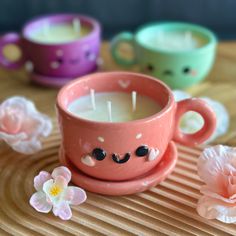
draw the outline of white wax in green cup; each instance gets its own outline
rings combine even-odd
[[[203,39],[194,34],[190,31],[163,31],[159,30],[154,34],[150,35],[150,39],[146,43],[149,44],[154,47],[164,50],[171,51],[186,51],[202,47],[205,43]]]

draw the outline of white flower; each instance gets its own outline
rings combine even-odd
[[[226,133],[228,129],[229,125],[229,115],[224,105],[219,102],[218,102],[207,97],[202,97],[200,98],[207,102],[209,106],[213,109],[216,115],[216,129],[212,136],[207,140],[207,143],[212,141],[218,137]],[[189,133],[193,133],[200,129],[203,125],[204,121],[200,114],[196,113],[197,112],[190,111],[185,114],[181,119],[180,123],[180,127],[183,132]],[[178,90],[174,90],[173,93],[176,101],[180,101],[191,97],[189,94],[183,91]]]
[[[51,133],[52,129],[52,123],[49,117],[37,111],[37,110],[33,102],[23,97],[15,96],[4,101],[0,106],[0,139],[4,140],[8,144],[16,151],[26,154],[31,154],[38,151],[42,148],[40,138],[46,137]]]
[[[55,216],[57,216],[63,220],[69,220],[72,216],[70,205],[78,205],[84,202],[87,197],[85,192],[83,189],[76,187],[68,186],[68,184],[71,179],[71,172],[67,168],[62,166],[54,169],[51,175],[47,172],[41,171],[38,176],[35,177],[34,182],[34,186],[37,192],[32,195],[30,199],[30,205],[34,208],[39,212],[46,213],[50,212],[52,210]]]

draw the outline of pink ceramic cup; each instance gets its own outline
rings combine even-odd
[[[176,103],[171,91],[164,83],[149,76],[141,74],[126,72],[109,72],[105,73],[95,73],[73,81],[62,88],[59,93],[57,99],[57,105],[60,129],[62,134],[61,153],[68,160],[77,168],[88,175],[99,179],[112,180],[118,181],[131,179],[140,176],[155,167],[164,154],[169,143],[172,139],[187,145],[196,145],[208,139],[215,129],[216,121],[213,110],[201,99],[189,99]],[[106,92],[117,91],[128,92],[137,91],[137,93],[148,96],[155,100],[161,106],[162,110],[154,115],[143,119],[120,123],[96,122],[83,119],[76,116],[67,110],[68,105],[74,100],[82,96],[89,94],[91,88],[98,92]],[[201,114],[205,122],[203,127],[197,132],[193,134],[185,134],[180,131],[178,124],[181,116],[186,112],[192,110]],[[100,158],[93,154],[96,148],[106,153],[105,158]],[[145,146],[148,151],[142,147],[140,151],[147,154],[143,156],[136,156],[137,150],[140,146]],[[114,153],[119,160],[119,163],[113,160]]]
[[[57,14],[53,15],[50,15],[37,18],[29,22],[24,26],[21,34],[16,33],[14,32],[8,33],[0,37],[0,64],[5,67],[10,69],[17,68],[23,65],[26,60],[33,62],[34,71],[36,74],[60,78],[66,77],[70,77],[72,78],[86,74],[95,70],[97,67],[96,61],[98,57],[100,49],[100,34],[101,28],[99,23],[94,19],[87,16],[76,14]],[[37,29],[44,26],[45,22],[51,25],[60,24],[71,24],[74,19],[79,19],[82,25],[89,27],[91,30],[88,34],[81,38],[71,41],[60,43],[51,43],[37,42],[32,39],[31,36]],[[10,44],[16,44],[21,50],[22,55],[18,61],[12,62],[7,60],[3,54],[3,48]]]

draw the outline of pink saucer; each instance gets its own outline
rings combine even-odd
[[[33,72],[32,73],[30,77],[32,79],[30,80],[38,84],[48,87],[59,88],[66,84],[68,82],[72,80],[73,78],[55,77],[43,75]]]
[[[176,165],[177,159],[177,150],[174,142],[170,142],[164,155],[163,156],[161,161],[150,171],[144,175],[134,179],[125,181],[107,181],[94,178],[87,175],[83,173],[79,170],[74,167],[70,162],[66,161],[64,156],[60,155],[60,160],[62,164],[66,166],[71,170],[72,174],[72,182],[77,185],[89,191],[101,194],[108,195],[125,195],[132,194],[145,191],[155,186],[165,179],[172,171]]]

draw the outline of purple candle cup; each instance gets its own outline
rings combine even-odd
[[[95,71],[97,67],[97,59],[99,55],[101,40],[100,36],[101,32],[100,24],[94,19],[90,17],[77,14],[57,14],[55,15],[50,15],[37,18],[32,20],[26,24],[23,28],[21,35],[14,32],[7,33],[0,38],[0,65],[6,68],[15,69],[20,67],[27,61],[31,61],[33,64],[33,72],[35,80],[40,83],[50,85],[60,86],[69,80],[89,73]],[[78,19],[82,27],[86,27],[90,29],[87,35],[63,42],[50,43],[33,39],[32,34],[45,25],[45,21],[51,26],[62,24],[71,24],[76,19]],[[10,62],[3,54],[3,48],[10,44],[16,44],[21,50],[22,54],[18,61]]]

